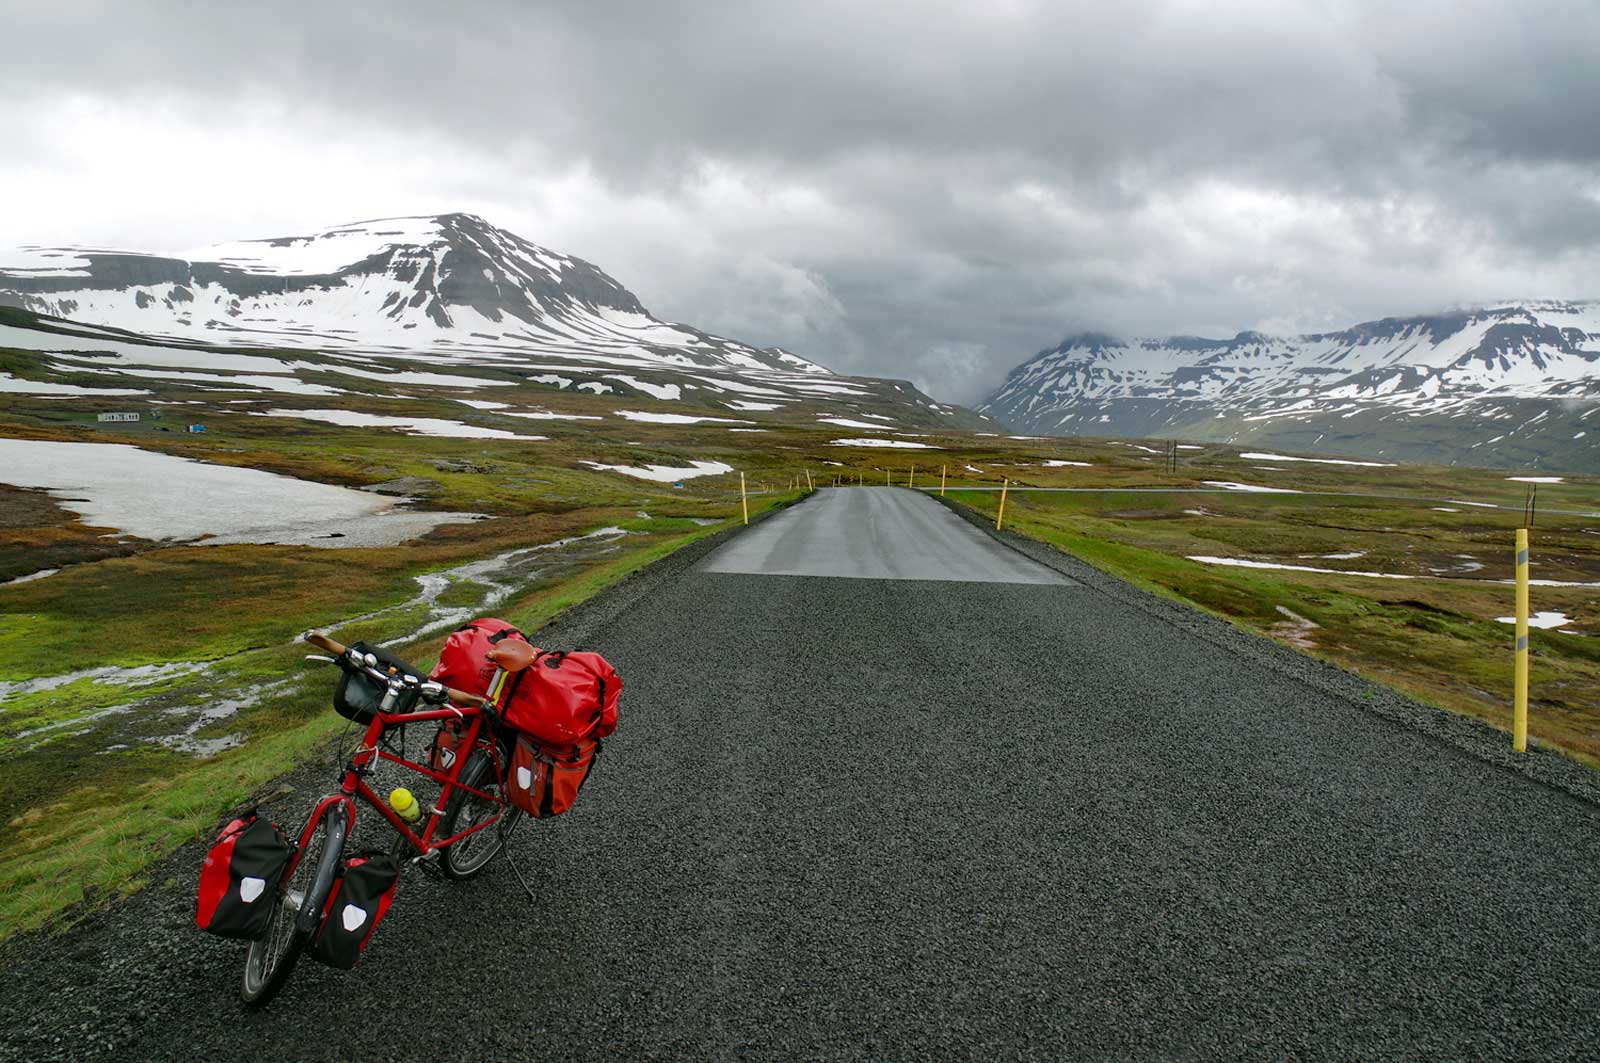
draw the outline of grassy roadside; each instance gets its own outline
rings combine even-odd
[[[328,708],[333,680],[323,671],[297,667],[298,650],[288,647],[279,657],[289,687],[249,715],[250,742],[199,761],[167,751],[140,748],[104,758],[105,769],[37,804],[10,821],[0,847],[0,938],[60,921],[140,888],[149,863],[210,830],[220,815],[259,794],[264,786],[325,745],[346,723]],[[498,604],[494,612],[531,631],[639,569],[728,526],[725,522],[641,535],[620,552]],[[437,658],[442,635],[394,645],[404,657],[425,666]],[[754,500],[753,514],[794,499],[787,493]],[[358,625],[342,633],[359,638]]]
[[[1383,500],[1342,500],[1337,504],[1285,495],[1043,495],[1018,492],[1007,499],[1006,528],[1052,545],[1138,587],[1189,604],[1244,628],[1398,689],[1412,698],[1509,729],[1512,688],[1511,628],[1494,619],[1511,611],[1512,588],[1494,581],[1510,575],[1507,522],[1468,513],[1445,521],[1430,508]],[[1530,737],[1594,766],[1600,766],[1600,640],[1569,632],[1533,630]],[[1582,521],[1548,517],[1536,537],[1553,575],[1565,575],[1556,566],[1581,562],[1590,551]],[[1561,611],[1588,624],[1600,613],[1600,597],[1592,587],[1536,587],[1535,608]],[[1342,573],[1250,569],[1196,562],[1192,556],[1242,555],[1275,563],[1388,572],[1409,577],[1401,580]],[[994,492],[949,492],[952,499],[992,518],[998,505]]]

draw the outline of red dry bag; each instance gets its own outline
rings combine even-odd
[[[429,674],[430,679],[469,693],[485,695],[496,667],[486,656],[495,645],[508,638],[526,641],[521,632],[506,621],[493,618],[480,618],[463,625],[449,636],[441,652],[438,663]]]
[[[513,729],[528,734],[547,746],[569,747],[592,738],[605,738],[615,730],[622,682],[608,662],[596,652],[541,652],[531,666],[513,676],[511,692],[501,710],[504,722]]]

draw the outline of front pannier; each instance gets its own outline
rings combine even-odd
[[[321,962],[335,968],[350,969],[356,965],[373,933],[392,902],[399,875],[398,865],[387,853],[353,857],[345,861],[341,875],[336,881],[324,908],[324,916],[312,946],[312,955]]]
[[[595,738],[605,738],[615,730],[622,682],[610,664],[596,652],[542,652],[532,665],[511,677],[512,689],[501,711],[505,724],[519,732],[530,735],[548,747],[563,748]]]
[[[519,735],[507,771],[505,794],[511,803],[536,818],[546,818],[564,813],[572,806],[583,783],[588,777],[600,748],[599,740],[594,740],[557,750],[544,747],[526,735]]]
[[[258,817],[253,810],[244,817],[231,821],[220,833],[203,861],[198,889],[196,922],[200,929],[226,938],[258,939],[267,929],[279,880],[295,849],[274,822]]]
[[[372,722],[387,692],[386,687],[365,673],[345,667],[335,692],[334,709],[342,716],[364,726]],[[403,674],[417,674],[412,665],[378,647],[359,642],[350,649],[374,655],[381,669],[393,669]],[[404,689],[399,695],[391,712],[395,714],[409,713],[415,707],[420,695],[419,687],[413,685]]]

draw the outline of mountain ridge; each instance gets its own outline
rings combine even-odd
[[[538,348],[552,354],[631,354],[630,347],[676,364],[827,375],[826,368],[778,347],[761,348],[654,318],[630,291],[591,262],[542,247],[470,214],[456,213],[354,221],[312,234],[230,242],[181,252],[156,252],[31,245],[0,254],[0,305],[167,338],[251,345],[490,354]]]
[[[1600,457],[1589,431],[1600,427],[1592,412],[1600,403],[1600,301],[1545,300],[1372,320],[1340,330],[1284,336],[1245,330],[1228,339],[1182,336],[1126,340],[1104,332],[1079,332],[1021,362],[976,408],[1019,431],[1046,434],[1181,435],[1204,440],[1318,447],[1333,438],[1344,451],[1428,461],[1579,466]],[[1498,457],[1483,448],[1515,438]]]

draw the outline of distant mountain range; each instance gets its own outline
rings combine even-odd
[[[977,408],[1018,431],[1042,434],[1179,437],[1450,463],[1583,469],[1600,467],[1600,302],[1532,302],[1524,304],[1368,322],[1337,332],[1291,336],[1245,332],[1226,340],[1185,336],[1127,341],[1097,332],[1075,335],[1019,365]]]
[[[309,235],[243,241],[175,253],[37,246],[0,251],[0,304],[76,324],[42,322],[45,328],[109,327],[145,339],[211,347],[286,349],[343,357],[368,374],[389,359],[486,367],[567,388],[714,401],[725,395],[775,406],[789,399],[848,407],[859,397],[905,408],[907,423],[981,424],[968,410],[935,402],[904,381],[837,377],[824,367],[780,348],[755,346],[655,319],[623,285],[588,262],[531,243],[470,213],[356,222]],[[14,336],[1,344],[50,350],[49,342],[21,342]]]

